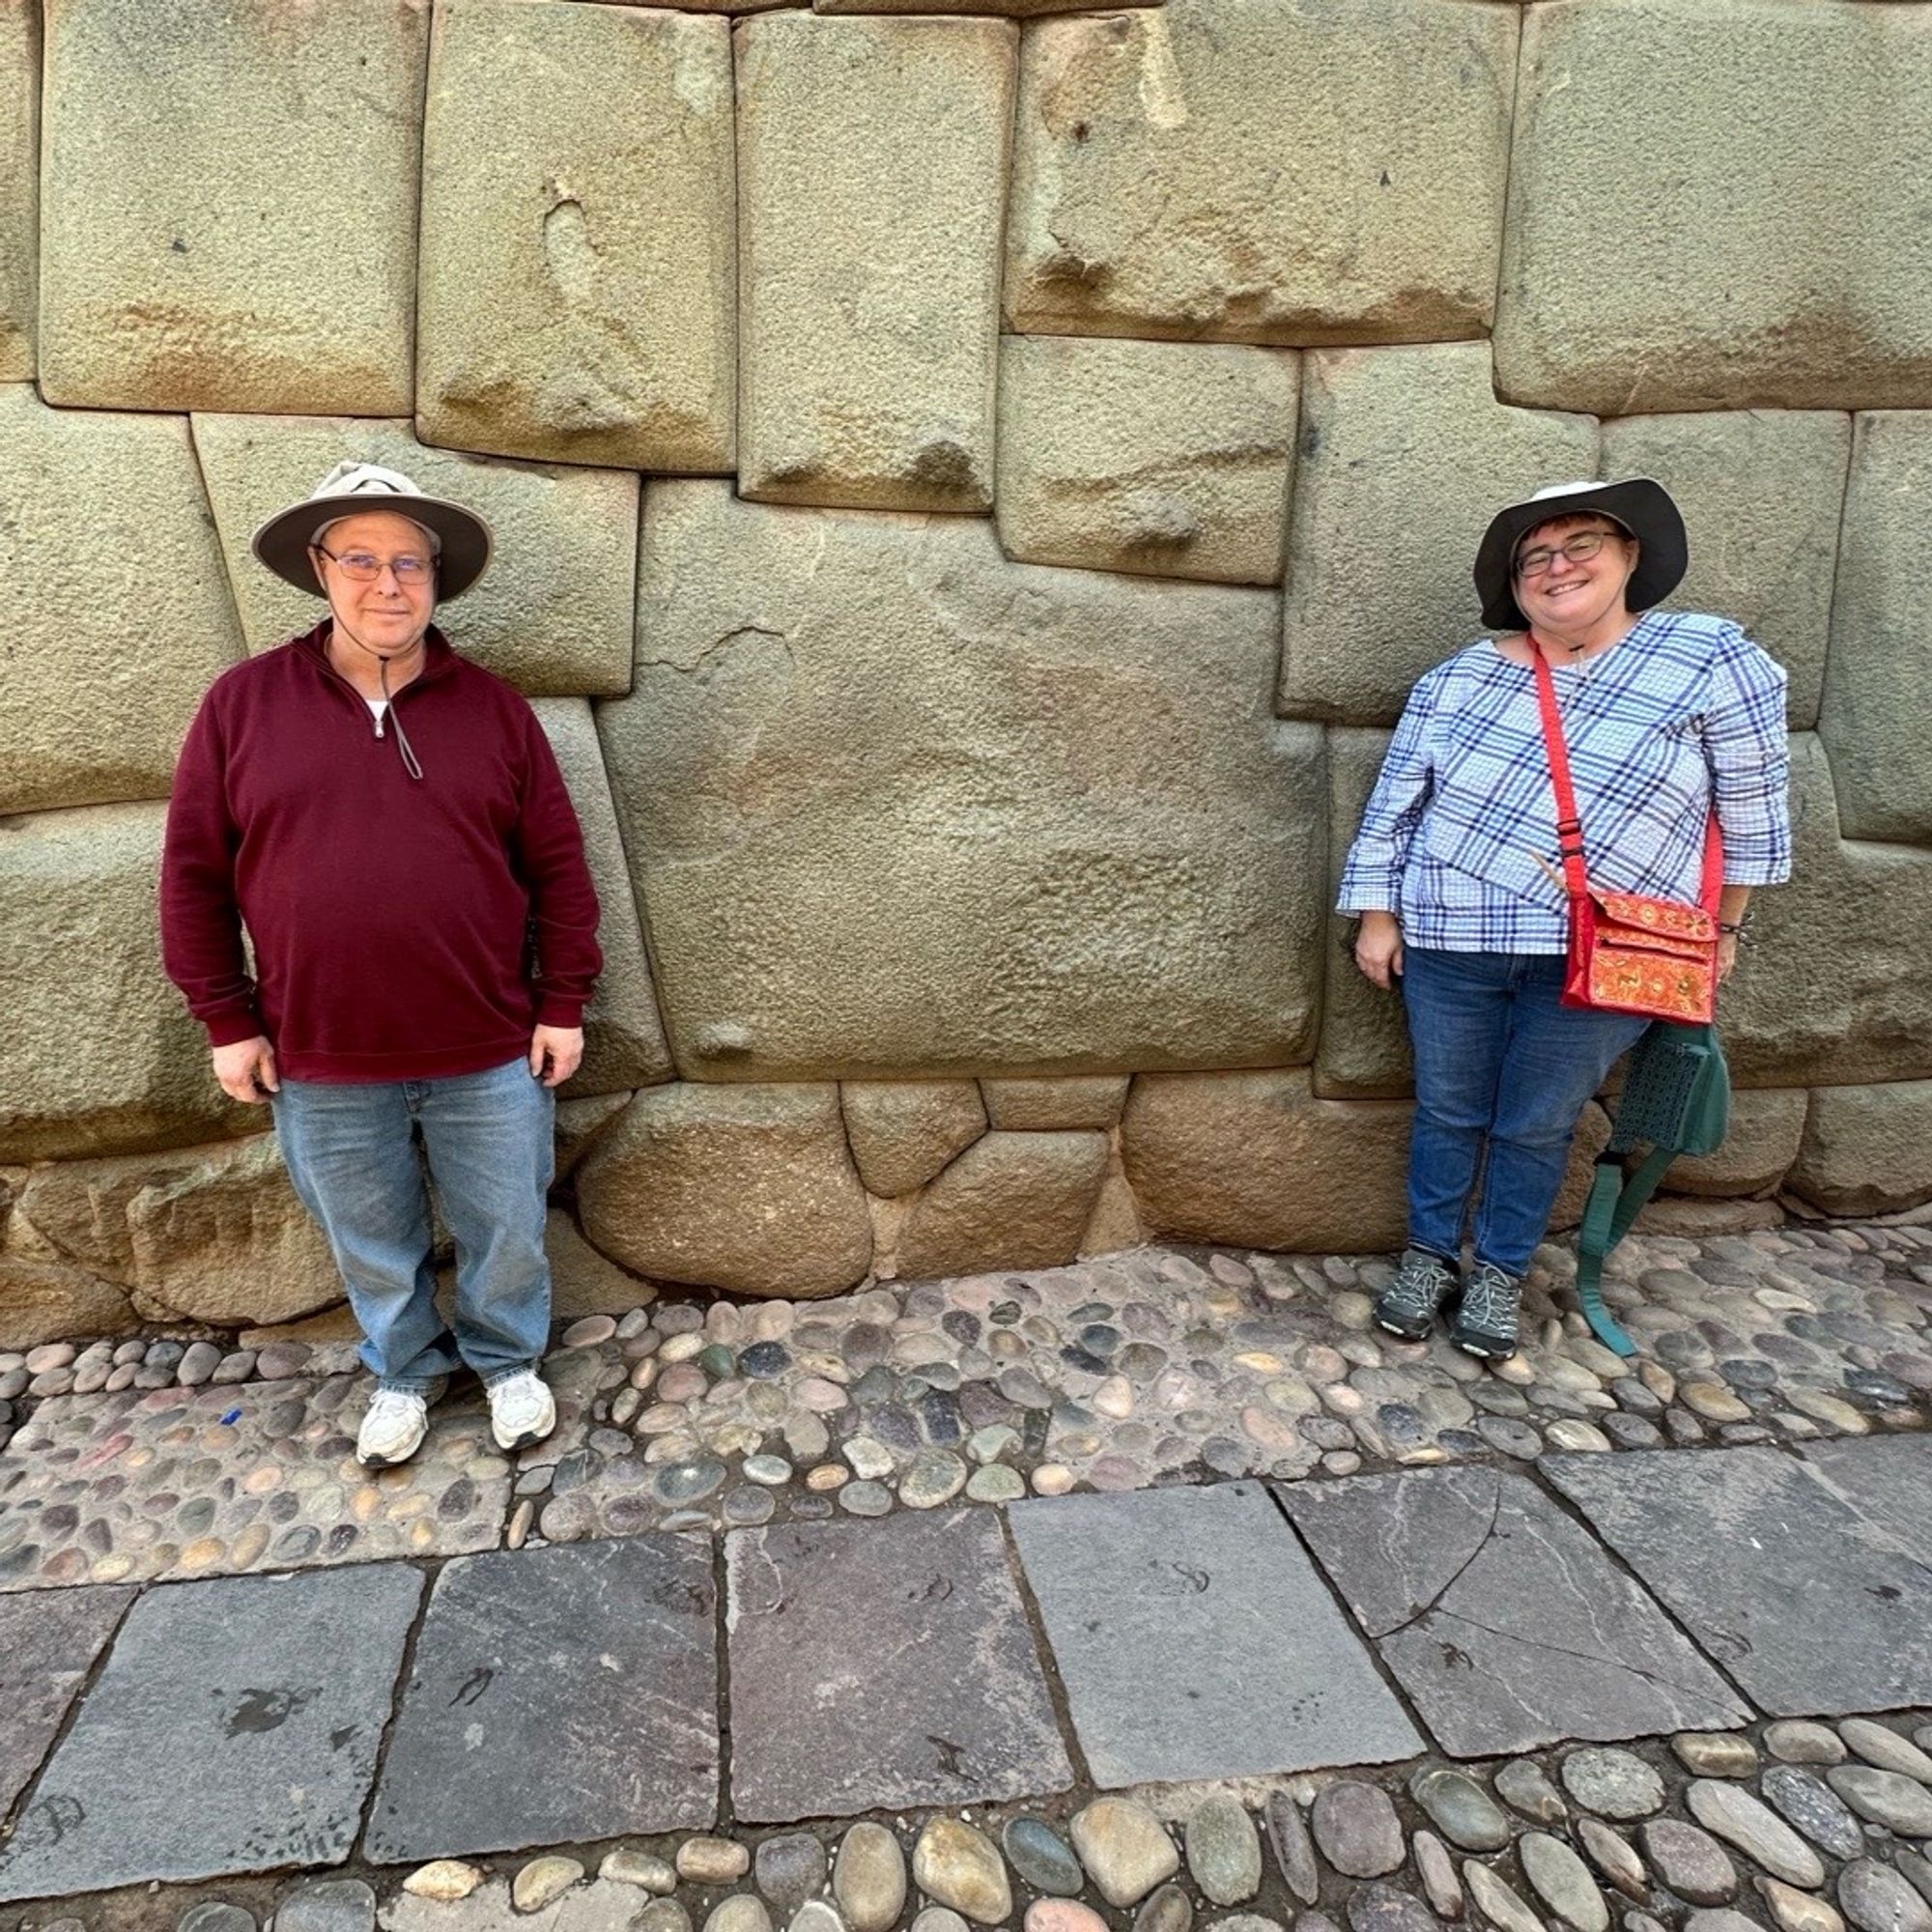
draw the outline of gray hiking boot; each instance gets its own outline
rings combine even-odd
[[[1520,1281],[1492,1263],[1480,1263],[1465,1282],[1451,1323],[1450,1340],[1465,1352],[1488,1359],[1504,1359],[1517,1352]]]
[[[1457,1287],[1456,1270],[1443,1258],[1412,1247],[1404,1252],[1396,1276],[1375,1303],[1374,1318],[1384,1329],[1407,1340],[1422,1340],[1428,1335],[1439,1309]]]

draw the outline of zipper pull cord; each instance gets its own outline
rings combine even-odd
[[[406,772],[415,781],[421,781],[423,774],[402,724],[394,699],[389,693],[387,683],[387,658],[379,659],[381,680],[388,718],[396,726],[395,737]],[[381,721],[378,721],[378,737],[382,735]]]

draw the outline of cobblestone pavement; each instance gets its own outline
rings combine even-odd
[[[1376,1331],[1368,1308],[1387,1263],[1148,1250],[1047,1271],[876,1289],[833,1303],[739,1305],[661,1299],[568,1329],[548,1365],[563,1418],[552,1441],[514,1460],[494,1451],[474,1390],[438,1407],[422,1458],[370,1480],[350,1454],[366,1385],[344,1348],[57,1347],[0,1361],[11,1437],[0,1463],[0,1927],[314,1932],[531,1925],[574,1932],[885,1932],[923,1910],[920,1932],[1027,1920],[1026,1932],[1184,1932],[1200,1917],[1237,1932],[1417,1932],[1464,1916],[1498,1929],[1932,1932],[1932,1230],[1832,1227],[1627,1242],[1608,1291],[1644,1350],[1626,1364],[1558,1312],[1564,1256],[1545,1250],[1524,1354],[1497,1368]]]

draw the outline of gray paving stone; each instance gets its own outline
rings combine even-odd
[[[1837,1714],[1932,1703],[1932,1619],[1926,1612],[1932,1571],[1850,1505],[1813,1469],[1773,1447],[1747,1447],[1698,1454],[1630,1452],[1611,1457],[1547,1458],[1543,1467],[1694,1636],[1769,1716]]]
[[[1146,1781],[1232,1776],[1398,1760],[1421,1749],[1419,1739],[1263,1488],[1237,1483],[1036,1500],[1012,1506],[1008,1515],[1065,1684],[1076,1734],[1097,1785],[1117,1789]]]
[[[77,1690],[114,1631],[134,1592],[128,1588],[107,1586],[35,1593],[0,1600],[0,1819],[5,1817],[43,1758]]]
[[[368,1831],[365,1853],[379,1863],[710,1826],[717,1816],[719,1771],[715,1597],[708,1542],[691,1536],[642,1535],[460,1558],[443,1568],[431,1598]]]
[[[732,1531],[726,1536],[733,1807],[740,1822],[770,1822],[1043,1795],[1068,1788],[1073,1777],[1015,1582],[1008,1566],[997,1512],[977,1508]]]
[[[347,1857],[355,1833],[423,1577],[408,1564],[383,1564],[264,1577],[226,1578],[153,1588],[130,1609],[111,1653],[0,1856],[0,1899],[104,1889],[145,1879],[191,1880],[268,1868],[335,1864]]]
[[[1805,1444],[1800,1452],[1861,1516],[1895,1538],[1906,1550],[1932,1567],[1932,1515],[1928,1515],[1925,1498],[1932,1493],[1932,1435],[1901,1435],[1881,1439],[1842,1439]]]
[[[1284,1489],[1289,1514],[1446,1751],[1463,1758],[1520,1752],[1563,1739],[1612,1740],[1693,1727],[1725,1727],[1746,1721],[1749,1713],[1643,1592],[1524,1475],[1473,1467],[1440,1467]]]

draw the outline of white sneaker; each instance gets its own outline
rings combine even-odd
[[[355,1451],[358,1462],[366,1467],[381,1468],[405,1463],[416,1453],[427,1433],[428,1396],[420,1391],[378,1388],[360,1426]]]
[[[487,1391],[493,1433],[497,1446],[506,1453],[527,1447],[545,1439],[555,1429],[555,1408],[551,1391],[534,1371],[527,1370],[491,1383]]]

